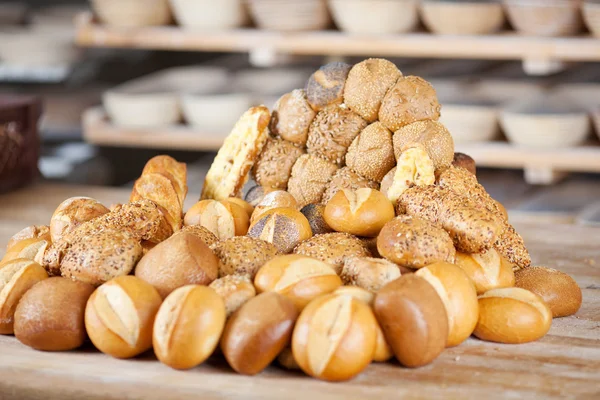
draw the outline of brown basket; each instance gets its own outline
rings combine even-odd
[[[0,95],[0,193],[4,193],[31,183],[39,176],[38,164],[40,144],[37,125],[41,114],[41,103],[38,98]]]

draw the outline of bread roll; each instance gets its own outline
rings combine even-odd
[[[181,228],[183,217],[183,210],[180,196],[175,186],[174,180],[165,174],[153,173],[143,174],[135,183],[130,198],[130,203],[144,199],[150,200],[158,206],[174,232],[176,232]]]
[[[541,297],[549,307],[554,318],[569,316],[575,314],[581,306],[582,302],[582,294],[580,288],[573,278],[567,274],[555,269],[538,266],[521,269],[515,273],[515,285],[520,288],[526,289]]]
[[[379,189],[377,182],[371,181],[361,176],[354,172],[348,167],[343,167],[335,172],[329,183],[327,184],[321,200],[322,204],[327,204],[335,195],[339,191],[343,189],[354,191],[363,188]]]
[[[427,152],[433,162],[436,169],[447,167],[452,164],[454,157],[454,144],[452,136],[445,126],[436,121],[425,120],[412,123],[401,128],[394,133],[393,138],[394,152],[397,160],[404,149],[413,144],[421,144]]]
[[[297,201],[300,208],[308,204],[320,202],[327,185],[338,168],[335,164],[310,154],[305,154],[299,158],[293,167],[290,179],[288,182],[288,191]]]
[[[426,120],[438,120],[440,116],[440,111],[441,107],[438,101],[435,89],[428,81],[416,76],[405,76],[399,78],[395,85],[388,91],[383,100],[379,114],[379,120],[389,129],[394,132],[402,127],[417,121]]]
[[[356,173],[372,181],[381,182],[384,176],[395,166],[396,162],[394,155],[392,139],[392,134],[381,122],[374,122],[365,128],[354,140],[350,146],[346,155],[346,165]]]
[[[219,260],[219,275],[222,277],[230,275],[248,275],[252,280],[260,267],[277,255],[278,251],[273,244],[257,238],[245,236],[239,236],[219,242],[212,247]]]
[[[339,166],[344,164],[347,151],[352,142],[367,125],[363,119],[344,105],[340,105],[334,104],[327,107],[318,113],[309,129],[309,134],[307,144],[307,150],[309,154],[313,154],[323,158]]]
[[[346,80],[349,72],[352,67],[348,64],[341,62],[332,62],[320,67],[316,72],[312,74],[307,83],[306,88],[306,92],[309,104],[315,111],[319,111],[331,104],[341,104],[343,101],[343,94]]]
[[[314,235],[333,232],[333,229],[325,222],[324,215],[325,206],[321,204],[309,204],[302,208],[300,211],[307,219]]]
[[[344,91],[344,101],[347,106],[368,122],[373,122],[377,120],[379,111],[383,100],[387,92],[396,82],[403,75],[392,62],[384,59],[375,59],[371,58],[361,62],[353,66],[348,75]]]
[[[361,257],[369,257],[371,255],[363,242],[355,236],[345,233],[329,233],[315,236],[299,244],[294,250],[294,254],[302,255],[315,258],[330,264],[334,269],[338,275],[341,273],[345,259],[352,256]]]
[[[384,194],[395,205],[399,198],[408,188],[416,186],[427,186],[435,183],[435,168],[433,162],[421,144],[413,144],[404,149],[398,160],[391,183]]]
[[[190,233],[179,233],[161,243],[148,252],[139,262],[135,270],[135,276],[155,287],[163,299],[176,289],[183,286],[192,284],[207,285],[218,277],[219,266],[218,259],[206,244],[198,237]]]
[[[173,158],[167,155],[158,155],[147,161],[142,172],[142,175],[157,173],[163,175],[169,179],[173,185],[177,194],[179,201],[179,205],[183,210],[183,205],[188,191],[187,182],[187,164],[178,162]]]
[[[397,170],[397,167],[394,167],[385,175],[381,182],[379,190],[387,196],[387,194],[394,181],[395,174]]]
[[[14,331],[16,338],[22,343],[37,350],[48,351],[65,351],[75,349],[81,346],[87,338],[84,320],[85,307],[88,300],[94,290],[94,286],[84,283],[60,277],[54,277],[43,281],[31,288],[21,299],[16,309]]]
[[[439,261],[454,262],[455,254],[455,249],[451,238],[445,231],[428,221],[421,218],[401,215],[386,224],[381,231],[377,239],[377,247],[380,254],[387,259],[401,266],[412,268],[422,268],[428,265]]]
[[[276,190],[265,195],[261,201],[257,205],[251,217],[250,223],[255,222],[263,213],[271,209],[275,208],[279,208],[283,207],[296,209],[298,208],[298,204],[295,198],[289,193],[285,191],[281,190]]]
[[[242,199],[237,197],[230,197],[221,201],[234,204],[239,206],[245,210],[249,217],[251,216],[254,210],[254,206]]]
[[[248,232],[248,236],[258,238],[274,244],[280,253],[285,254],[289,253],[301,242],[308,239],[313,235],[308,221],[305,216],[295,209],[289,208],[274,208],[263,213],[251,226]]]
[[[388,283],[400,277],[401,273],[399,268],[396,264],[384,259],[365,257],[350,257],[345,260],[340,276],[345,285],[357,286],[366,290],[373,292],[377,292]]]
[[[454,157],[452,164],[453,166],[463,168],[468,171],[474,175],[476,175],[476,164],[474,160],[468,155],[463,153],[457,152]]]
[[[23,229],[11,237],[6,246],[7,251],[16,244],[21,241],[29,239],[41,239],[45,240],[49,243],[51,243],[51,237],[50,230],[49,226],[45,225],[35,226],[37,225],[32,225]]]
[[[245,303],[256,295],[256,290],[249,275],[228,275],[217,279],[209,285],[223,300],[225,305],[226,315],[228,317],[240,308]]]
[[[304,149],[296,146],[291,142],[285,140],[269,138],[263,150],[258,158],[253,170],[254,177],[257,183],[262,186],[285,190],[287,187],[293,165],[301,155],[305,153]]]
[[[43,259],[47,250],[51,245],[51,240],[46,240],[40,237],[41,238],[34,238],[17,241],[11,248],[9,248],[0,262],[0,267],[10,261],[17,259],[26,259],[35,261],[40,264],[43,264]]]
[[[105,230],[85,238],[72,245],[60,265],[60,269],[62,276],[81,281],[96,286],[100,285],[116,277],[128,275],[133,269],[142,256],[143,250],[139,241],[127,231]]]
[[[316,116],[316,112],[312,109],[308,101],[306,92],[302,89],[296,89],[289,93],[283,95],[276,103],[272,114],[270,127],[272,134],[277,135],[285,140],[300,146],[305,146],[308,136],[308,132],[310,125]]]
[[[188,225],[190,226],[185,226],[177,233],[189,233],[199,238],[209,247],[213,246],[214,244],[218,242],[218,238],[208,229],[200,225]]]
[[[53,243],[59,241],[64,233],[70,232],[76,227],[83,223],[109,212],[109,209],[104,206],[96,200],[88,197],[73,197],[62,202],[53,213],[50,224],[50,232]]]
[[[256,206],[263,199],[265,195],[272,191],[278,190],[273,188],[260,186],[261,185],[255,185],[249,189],[245,196],[244,195],[244,200],[252,206]]]
[[[241,207],[233,203],[225,201],[221,202],[214,200],[202,200],[190,208],[186,214],[184,220],[184,225],[199,225],[203,226],[212,232],[218,239],[223,240],[235,236],[246,235],[249,225],[249,218],[247,212]]]

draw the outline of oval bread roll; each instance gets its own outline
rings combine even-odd
[[[308,132],[310,125],[315,118],[316,114],[307,100],[307,96],[305,91],[301,89],[296,89],[289,93],[283,95],[276,103],[271,117],[270,128],[272,133],[279,136],[285,140],[300,146],[305,146],[308,136]]]
[[[393,138],[393,143],[396,160],[398,159],[404,148],[413,144],[421,144],[427,152],[433,162],[436,169],[447,167],[452,164],[454,157],[454,142],[452,136],[445,126],[437,121],[426,120],[412,123],[401,128],[394,133]]]
[[[392,133],[380,122],[374,122],[363,130],[354,140],[350,146],[346,155],[346,165],[359,175],[376,182],[381,182],[384,177],[395,165],[395,160],[392,139]]]
[[[348,74],[352,66],[342,62],[333,62],[320,67],[316,72],[312,74],[307,83],[306,88],[306,92],[309,103],[314,110],[319,111],[331,104],[339,104],[343,102],[343,92]]]
[[[293,165],[300,156],[305,153],[304,149],[296,146],[291,142],[285,140],[269,138],[254,167],[252,172],[257,183],[262,186],[285,190],[287,187]]]
[[[291,176],[288,182],[288,192],[295,198],[300,208],[308,204],[320,202],[327,185],[338,168],[335,164],[310,154],[305,154],[300,157],[293,166]]]
[[[321,202],[324,204],[328,203],[335,195],[339,191],[345,189],[355,191],[362,188],[378,189],[379,186],[377,182],[371,181],[357,174],[348,167],[344,167],[336,171],[327,185],[322,197]]]

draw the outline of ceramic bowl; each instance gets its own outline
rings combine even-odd
[[[329,0],[328,2],[334,22],[343,31],[354,34],[383,34],[404,33],[414,30],[417,26],[419,21],[418,12],[418,0]]]
[[[182,95],[182,108],[185,121],[189,124],[200,129],[204,132],[219,134],[225,134],[229,132],[242,114],[252,106],[252,96],[245,93],[223,93],[209,94],[191,93]]]
[[[91,0],[92,7],[96,15],[102,23],[113,26],[122,27],[137,27],[165,25],[172,22],[172,16],[170,6],[168,0]]]
[[[321,30],[327,28],[330,24],[331,20],[327,5],[326,0],[247,0],[251,17],[259,28],[268,30],[281,31],[302,31]]]
[[[499,30],[505,24],[505,18],[502,4],[498,1],[493,0],[489,1],[461,1],[439,0],[424,0],[421,5],[421,17],[426,27],[431,31],[437,34],[460,35],[481,35],[493,33]]]
[[[249,16],[243,0],[221,0],[217,1],[211,0],[169,0],[176,20],[182,26],[188,28],[211,30],[218,30],[236,28],[249,23]]]
[[[522,34],[540,36],[566,36],[573,35],[581,31],[583,24],[579,0],[504,0],[509,21],[516,30]]]

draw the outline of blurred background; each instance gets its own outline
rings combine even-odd
[[[353,63],[369,57],[385,57],[395,62],[405,75],[419,75],[433,83],[442,104],[442,121],[454,135],[457,150],[471,155],[477,161],[479,179],[493,195],[515,213],[540,213],[560,221],[574,218],[600,224],[600,0],[490,0],[486,1],[414,0],[44,0],[0,1],[0,128],[0,184],[10,162],[9,146],[40,146],[40,152],[28,155],[33,166],[37,162],[44,180],[60,183],[109,186],[130,186],[149,157],[164,152],[188,163],[191,190],[198,192],[215,153],[239,116],[252,105],[265,104],[270,108],[282,94],[303,86],[307,78],[321,65],[335,60]]]

